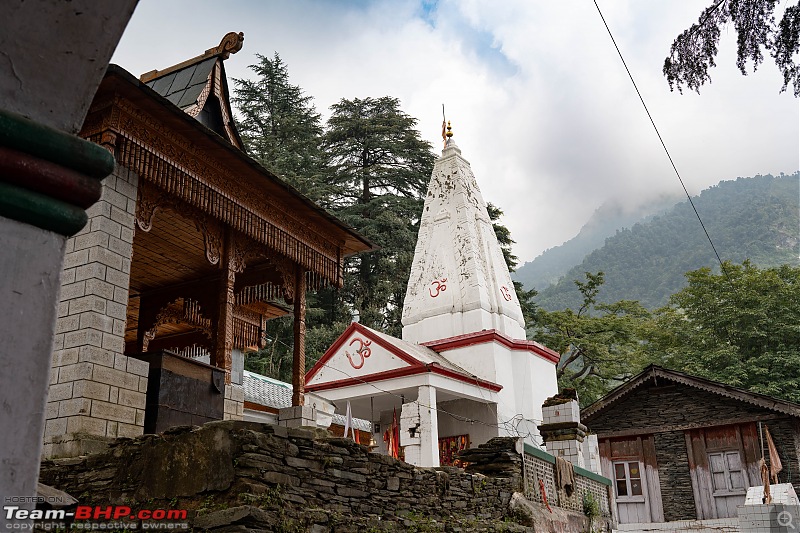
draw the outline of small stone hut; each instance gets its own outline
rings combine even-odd
[[[773,438],[783,465],[778,482],[790,482],[800,492],[800,464],[797,457],[800,444],[800,405],[733,387],[714,381],[651,365],[642,372],[582,411],[582,422],[598,437],[601,459],[602,474],[614,482],[613,498],[620,524],[655,523],[683,520],[711,520],[737,517],[737,505],[744,504],[747,487],[761,485],[758,460],[769,453],[762,446],[762,430],[766,426]]]

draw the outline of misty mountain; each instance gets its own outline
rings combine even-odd
[[[547,250],[533,260],[524,264],[511,274],[513,279],[522,283],[526,289],[535,288],[540,291],[555,283],[573,267],[578,264],[591,252],[603,246],[607,238],[614,235],[617,230],[644,221],[673,207],[679,201],[679,196],[669,196],[665,195],[635,208],[625,207],[621,202],[612,200],[606,202],[598,208],[576,236],[560,245]]]
[[[569,308],[578,309],[581,299],[573,280],[583,278],[585,272],[604,271],[606,280],[597,301],[613,302],[623,299],[637,300],[650,309],[667,304],[669,296],[685,285],[684,272],[706,266],[719,269],[717,259],[689,202],[685,200],[662,214],[620,230],[606,240],[604,245],[588,254],[581,263],[573,267],[557,283],[542,290],[535,300],[542,307],[549,310]],[[746,259],[763,268],[786,263],[797,266],[800,261],[800,173],[776,176],[768,175],[724,181],[692,198],[722,260],[740,263]]]

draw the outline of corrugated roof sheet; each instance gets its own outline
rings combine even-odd
[[[279,409],[291,406],[292,388],[290,384],[271,378],[245,370],[243,374],[243,384],[245,395],[245,401],[254,403],[275,409]]]
[[[243,384],[245,396],[245,401],[276,409],[291,407],[292,391],[291,384],[262,375],[245,370],[243,374]],[[366,420],[354,418],[353,425],[356,429],[367,432],[372,432],[371,423]],[[332,423],[343,426],[345,422],[345,415],[334,414]]]

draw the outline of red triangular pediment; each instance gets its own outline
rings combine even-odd
[[[358,323],[352,323],[337,339],[306,375],[306,384],[310,386],[352,378],[365,378],[369,376],[416,367],[424,367],[425,363],[403,348],[402,341],[392,342],[392,338],[378,333]]]

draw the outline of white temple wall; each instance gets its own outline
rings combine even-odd
[[[556,375],[556,365],[551,362],[529,352],[519,351],[513,353],[513,380],[517,405],[522,406],[525,418],[534,420],[536,424],[542,424],[542,405],[546,399],[558,393],[558,385]],[[538,431],[534,424],[531,432],[535,437],[536,442],[541,442]]]
[[[505,383],[498,380],[498,376],[503,372],[501,366],[505,364],[504,357],[506,349],[494,342],[487,342],[485,343],[472,345],[453,349],[442,352],[442,355],[450,361],[461,367],[468,372],[482,379],[495,383]]]
[[[541,406],[545,399],[557,393],[558,389],[554,364],[526,350],[512,350],[497,342],[492,342],[448,350],[443,353],[447,358],[480,378],[504,385],[502,390],[497,393],[498,401],[496,422],[507,429],[501,431],[502,435],[524,436],[529,443],[535,444],[540,441],[536,424],[542,421]],[[512,427],[513,420],[519,414],[529,422],[522,421],[518,427]]]

